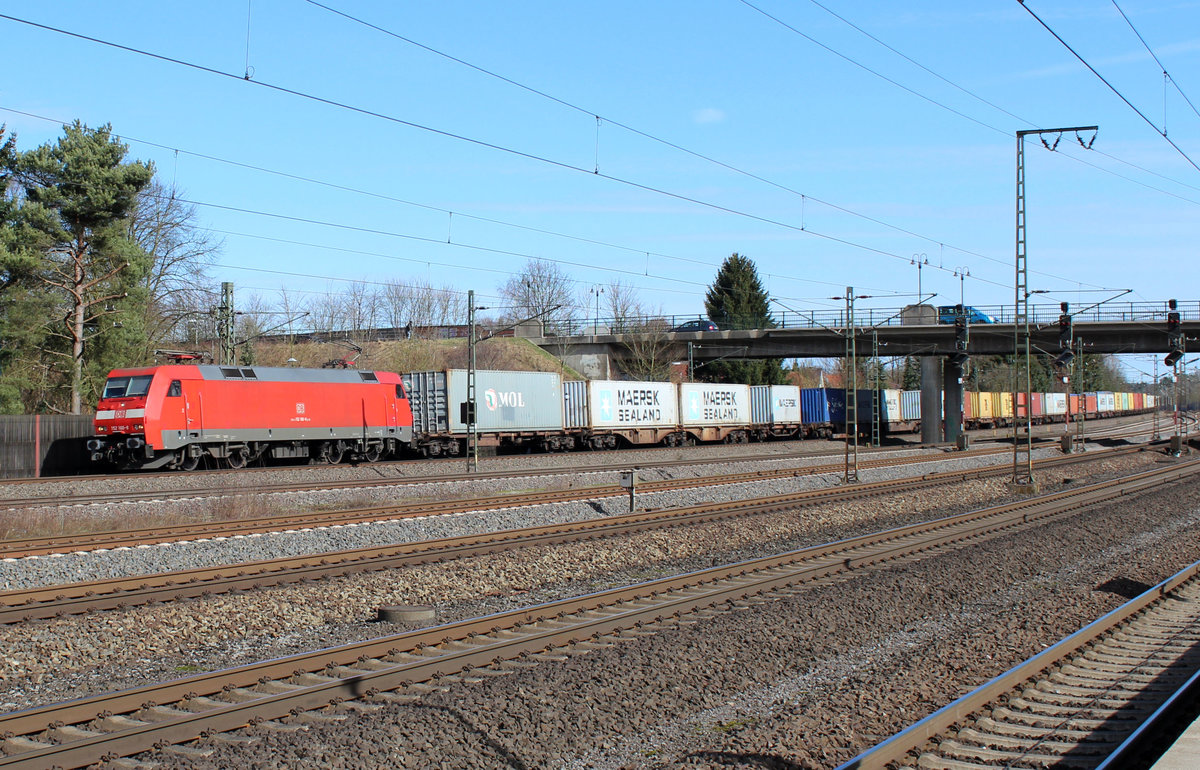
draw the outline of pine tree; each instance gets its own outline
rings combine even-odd
[[[759,278],[753,260],[735,253],[724,261],[706,295],[705,304],[707,315],[721,329],[762,329],[775,328],[776,324],[770,312],[768,295]],[[706,381],[748,384],[782,384],[786,382],[781,359],[740,359],[708,362],[696,369],[698,378]]]
[[[91,130],[77,121],[64,127],[64,136],[56,142],[4,158],[21,198],[14,214],[19,240],[39,255],[38,275],[42,290],[52,304],[67,310],[46,327],[59,343],[44,346],[45,352],[67,362],[66,378],[70,385],[70,413],[80,414],[86,378],[95,378],[104,367],[93,353],[103,350],[118,361],[132,342],[133,328],[127,325],[130,297],[151,267],[151,259],[128,235],[128,220],[139,192],[154,174],[150,164],[123,161],[128,147],[112,136],[110,125]],[[90,344],[85,362],[85,342]]]

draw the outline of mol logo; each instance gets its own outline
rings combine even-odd
[[[490,411],[494,411],[499,408],[525,408],[523,393],[515,391],[497,391],[493,389],[487,389],[484,394],[485,407]]]

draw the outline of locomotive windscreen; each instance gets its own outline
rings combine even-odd
[[[112,377],[107,380],[102,396],[103,399],[116,398],[128,398],[141,397],[147,394],[153,375],[137,375],[135,376],[126,376]]]

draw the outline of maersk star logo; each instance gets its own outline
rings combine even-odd
[[[611,391],[605,390],[599,392],[599,410],[602,421],[611,421],[613,416],[612,394]]]
[[[699,418],[701,411],[701,395],[697,392],[693,392],[689,394],[689,415],[693,418]]]

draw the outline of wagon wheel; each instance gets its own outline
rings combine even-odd
[[[249,451],[244,447],[238,447],[230,450],[227,456],[226,461],[228,465],[231,469],[239,469],[243,468],[247,465],[249,458]]]
[[[185,471],[192,471],[198,469],[202,455],[198,454],[193,455],[185,448],[180,450],[179,468]]]
[[[330,465],[338,464],[342,461],[344,453],[344,447],[340,441],[335,441],[324,444],[322,454],[324,460]]]
[[[368,446],[368,447],[362,456],[368,462],[372,463],[377,462],[381,459],[383,452],[381,445],[377,444],[373,444]]]

